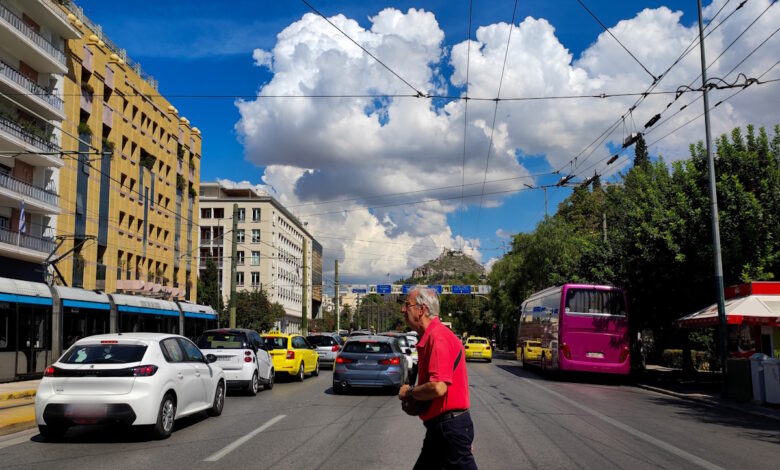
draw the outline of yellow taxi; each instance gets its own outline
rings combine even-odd
[[[492,349],[487,338],[481,337],[468,337],[464,346],[465,350],[465,356],[466,360],[480,359],[484,359],[488,362],[492,362]]]
[[[295,334],[286,334],[275,330],[261,335],[264,349],[268,350],[276,374],[282,372],[290,374],[298,381],[303,381],[306,374],[319,375],[319,357],[315,347],[310,344],[303,335]]]
[[[540,341],[536,340],[527,340],[523,341],[517,352],[517,359],[524,363],[526,360],[531,361],[535,361],[540,359],[543,349]]]

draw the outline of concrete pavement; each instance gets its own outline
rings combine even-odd
[[[0,436],[35,427],[34,408],[34,399],[40,380],[27,381],[4,383],[0,384]]]

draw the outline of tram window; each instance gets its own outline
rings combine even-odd
[[[15,339],[16,335],[16,317],[15,312],[7,302],[0,302],[0,351],[12,351],[16,349],[16,343]]]

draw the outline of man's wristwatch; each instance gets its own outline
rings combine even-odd
[[[407,392],[407,398],[413,398],[412,394],[414,387],[413,385],[409,385],[409,388]]]

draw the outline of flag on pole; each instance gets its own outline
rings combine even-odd
[[[23,199],[21,202],[20,220],[19,223],[19,232],[21,233],[25,233],[26,231],[26,223],[25,204]]]

